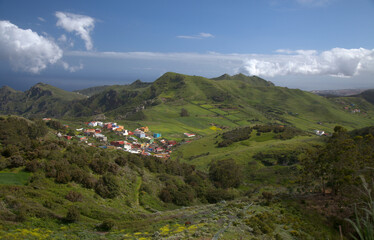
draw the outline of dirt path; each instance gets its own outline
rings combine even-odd
[[[139,205],[139,193],[140,195],[139,191],[142,184],[142,178],[139,176],[138,175],[136,181],[135,185],[136,183],[135,192],[135,202],[138,207]]]

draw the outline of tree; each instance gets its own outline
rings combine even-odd
[[[327,186],[331,187],[333,193],[338,194],[357,183],[358,177],[359,174],[363,174],[374,165],[372,160],[374,143],[370,138],[370,136],[351,136],[344,128],[337,126],[332,136],[324,147],[320,148],[313,152],[309,152],[301,162],[301,179],[306,186],[316,184],[324,194]]]
[[[242,174],[240,166],[236,164],[236,162],[232,159],[224,159],[226,160],[213,161],[210,163],[209,174],[209,178],[214,182],[215,186],[223,188],[237,187],[241,184],[242,180]]]

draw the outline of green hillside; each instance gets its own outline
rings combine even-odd
[[[1,113],[6,114],[15,114],[27,116],[36,116],[40,117],[47,116],[62,116],[65,108],[70,102],[81,100],[87,97],[80,95],[76,93],[68,92],[50,85],[42,83],[38,83],[25,92],[16,91],[8,87],[1,88],[0,95],[0,99],[2,99],[0,106]]]
[[[268,82],[256,77],[243,77],[243,75],[225,76],[214,80],[201,77],[184,75],[172,73],[167,73],[155,81],[150,88],[146,88],[143,95],[155,100],[153,106],[145,106],[143,124],[149,125],[160,132],[177,136],[188,130],[202,135],[213,133],[217,130],[209,129],[214,125],[222,128],[267,123],[291,125],[310,132],[319,129],[331,132],[335,125],[343,125],[350,129],[372,125],[373,105],[369,104],[362,105],[369,110],[364,114],[354,114],[343,109],[341,105],[334,100],[318,96],[304,91],[274,86]],[[182,107],[188,111],[189,116],[181,118],[180,114]]]
[[[374,89],[369,89],[371,90],[367,90],[358,95],[360,97],[361,97],[367,101],[372,104],[374,104]]]
[[[338,232],[328,224],[328,220],[303,206],[280,195],[276,199],[264,190],[259,193],[253,188],[218,187],[208,174],[196,169],[193,165],[130,154],[117,150],[93,148],[75,140],[58,139],[55,134],[55,130],[47,127],[44,122],[39,120],[33,121],[13,116],[0,116],[0,200],[2,204],[0,210],[0,238],[5,239],[191,239],[213,238],[217,236],[223,239],[251,238],[256,239],[274,237],[282,239],[305,239],[320,238],[339,239]],[[258,138],[254,141],[263,141]]]
[[[69,92],[44,84],[37,84],[29,90],[23,93],[3,87],[0,92],[0,97],[5,100],[1,103],[0,109],[2,114],[16,114],[28,116],[72,117],[92,117],[97,115],[109,117],[116,119],[143,121],[142,123],[152,125],[159,131],[163,131],[167,134],[175,134],[184,131],[192,131],[202,134],[213,133],[208,129],[213,125],[225,128],[229,127],[269,123],[291,125],[304,130],[311,131],[318,129],[329,131],[337,124],[343,125],[349,129],[371,125],[374,106],[369,102],[365,100],[358,102],[363,97],[353,97],[353,101],[365,110],[365,114],[346,111],[337,100],[318,96],[304,91],[275,86],[270,82],[255,76],[250,77],[242,74],[231,76],[226,74],[216,78],[210,79],[198,76],[191,76],[168,72],[152,83],[145,83],[138,80],[129,85],[106,86],[81,90],[91,97],[86,97],[81,94]],[[188,117],[180,117],[181,108],[188,110]]]
[[[98,86],[82,89],[73,91],[73,92],[81,94],[89,97],[93,95],[97,94],[103,91],[108,87],[110,86],[106,85],[103,85],[105,86]]]

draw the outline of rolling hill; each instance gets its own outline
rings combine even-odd
[[[87,98],[84,96],[79,94],[66,91],[47,84],[42,83],[38,83],[25,92],[22,92],[14,90],[9,87],[5,86],[0,89],[0,99],[2,100],[0,103],[0,112],[3,114],[14,114],[26,116],[32,116],[36,117],[51,116],[61,117],[65,106],[74,101],[81,100]]]
[[[270,82],[255,76],[250,77],[240,74],[232,76],[225,74],[217,78],[210,79],[198,76],[191,76],[168,72],[152,83],[145,83],[138,80],[129,85],[104,86],[77,91],[79,93],[65,91],[46,84],[37,84],[24,93],[5,87],[0,90],[0,98],[5,100],[1,101],[0,109],[2,114],[15,114],[27,116],[74,117],[92,118],[97,115],[104,115],[115,119],[134,120],[154,126],[157,130],[172,134],[185,131],[194,131],[201,134],[208,134],[211,126],[231,127],[264,123],[269,123],[293,125],[301,129],[311,131],[322,127],[326,130],[330,130],[337,124],[343,125],[348,128],[364,127],[371,124],[374,106],[366,100],[362,102],[365,113],[353,114],[345,109],[336,100],[323,97],[297,89],[291,89],[275,86]],[[370,93],[363,92],[361,96],[351,97],[351,101],[359,103],[357,99],[370,99]],[[181,117],[180,112],[183,107],[189,112],[189,117]],[[89,97],[81,94],[91,95]]]

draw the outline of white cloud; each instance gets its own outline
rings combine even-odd
[[[64,47],[74,47],[74,42],[70,37],[69,40],[65,34],[63,34],[58,38],[58,42],[60,43],[60,47],[62,45]]]
[[[93,29],[94,29],[95,23],[95,22],[94,18],[88,16],[69,13],[63,12],[56,12],[56,14],[55,14],[58,19],[56,25],[63,28],[64,29],[69,32],[74,32],[81,37],[84,42],[85,42],[85,46],[87,50],[91,50],[93,46],[93,45],[90,34]]]
[[[58,39],[58,41],[62,42],[66,42],[67,40],[67,38],[65,34],[62,34]]]
[[[42,22],[45,22],[46,20],[44,18],[40,17],[38,17],[38,20]]]
[[[201,66],[211,69],[212,72],[233,74],[240,72],[249,75],[256,75],[266,77],[293,76],[303,75],[306,76],[317,76],[350,77],[358,75],[365,72],[374,72],[374,49],[370,50],[362,48],[354,49],[335,48],[330,50],[321,52],[314,50],[277,50],[275,54],[266,55],[262,54],[223,54],[214,52],[204,53],[171,53],[149,52],[98,52],[76,51],[65,52],[65,55],[72,57],[97,58],[113,59],[134,61],[147,64],[153,62],[160,66],[160,63],[169,67],[168,71],[174,71],[171,66],[181,66],[177,69],[190,68],[195,68],[195,72],[200,71]]]
[[[196,35],[183,35],[177,36],[177,38],[188,39],[199,39],[210,38],[214,38],[214,35],[210,34],[212,33],[207,33],[201,32],[203,33],[200,33]]]
[[[47,67],[48,64],[55,64],[62,58],[63,52],[53,41],[41,36],[29,29],[22,29],[8,21],[0,21],[0,55],[6,58],[10,63],[13,70],[29,72],[34,73],[38,73]]]
[[[369,70],[373,71],[372,66],[374,62],[374,49],[370,50],[362,48],[356,49],[333,48],[333,49],[319,53],[314,50],[299,50],[295,51],[285,50],[278,50],[279,55],[264,55],[247,58],[238,71],[251,75],[256,75],[268,77],[292,75],[302,74],[303,75],[319,75],[341,77],[351,77],[357,75],[364,70]]]
[[[79,70],[83,69],[83,64],[81,64],[78,66],[71,66],[67,63],[63,61],[61,61],[61,63],[64,69],[71,72],[75,72]]]

